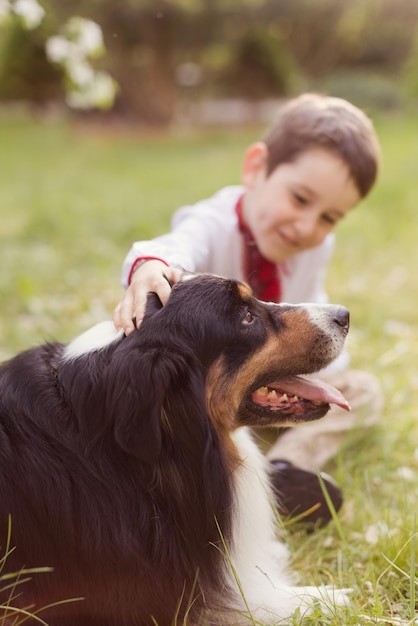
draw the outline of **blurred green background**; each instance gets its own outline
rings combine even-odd
[[[341,517],[346,537],[341,538],[333,525],[311,536],[293,533],[295,560],[306,581],[332,582],[332,571],[339,585],[357,588],[352,614],[322,624],[414,624],[416,608],[416,495],[418,491],[418,326],[417,305],[418,283],[418,2],[414,0],[205,0],[148,1],[70,0],[43,1],[47,14],[39,29],[24,31],[16,21],[0,28],[0,360],[43,340],[68,340],[96,322],[109,318],[122,293],[119,278],[121,263],[132,242],[168,231],[171,213],[180,206],[210,195],[225,184],[240,183],[240,165],[245,147],[261,135],[282,100],[310,89],[344,97],[366,110],[374,122],[382,144],[382,166],[377,187],[337,229],[337,248],[327,281],[330,300],[349,306],[352,322],[349,344],[353,365],[376,373],[384,388],[385,406],[381,424],[367,435],[354,433],[330,468],[346,495]],[[95,64],[109,71],[120,84],[115,106],[108,111],[77,112],[66,109],[62,74],[45,60],[44,43],[71,14],[95,19],[103,29],[108,53]]]

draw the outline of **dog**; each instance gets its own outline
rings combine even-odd
[[[251,436],[250,427],[294,425],[323,417],[332,402],[348,408],[340,392],[303,377],[325,367],[340,353],[349,327],[349,313],[343,306],[274,304],[257,301],[246,284],[212,275],[183,274],[163,307],[155,293],[148,294],[146,313],[140,328],[127,337],[110,322],[103,322],[68,344],[49,343],[22,352],[0,367],[0,537],[4,547],[10,519],[13,549],[8,549],[0,574],[10,576],[20,572],[20,583],[11,591],[2,589],[3,623],[13,623],[14,611],[25,609],[52,626],[167,626],[174,624],[248,624],[249,618],[270,624],[319,603],[347,604],[347,592],[326,587],[297,587],[288,569],[288,548],[276,538],[276,520],[267,464]],[[44,567],[51,570],[31,573],[28,580],[25,572]]]

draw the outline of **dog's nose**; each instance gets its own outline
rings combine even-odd
[[[333,321],[341,327],[344,328],[348,329],[349,327],[349,313],[348,309],[343,306],[336,306],[333,315]]]

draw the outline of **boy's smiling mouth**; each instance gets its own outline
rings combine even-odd
[[[290,248],[297,248],[301,247],[301,245],[300,241],[288,235],[280,229],[277,229],[276,232],[279,238],[283,245]]]

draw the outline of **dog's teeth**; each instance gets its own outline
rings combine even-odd
[[[272,390],[268,393],[268,398],[271,399],[275,399],[277,398],[277,394],[275,390],[274,389]]]
[[[286,393],[285,393],[280,397],[280,401],[283,403],[287,403],[289,401],[288,397]]]
[[[268,387],[264,386],[261,387],[257,389],[257,393],[261,395],[267,395],[268,393]]]
[[[296,395],[295,395],[291,398],[290,402],[292,403],[296,403],[299,402],[299,397]]]

